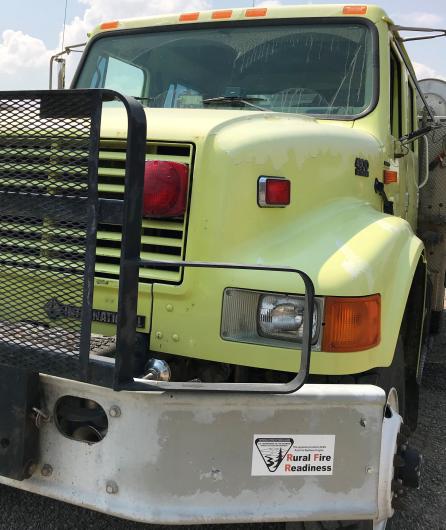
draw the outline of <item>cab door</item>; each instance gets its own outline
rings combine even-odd
[[[403,136],[415,130],[417,125],[415,88],[402,58],[396,47],[391,42],[390,49],[390,126],[393,149],[387,162],[390,173],[389,181],[385,186],[388,198],[393,202],[394,214],[407,220],[415,228],[416,227],[418,192],[417,184],[418,180],[418,148],[415,141],[408,144],[400,141]]]
[[[403,109],[403,63],[396,48],[391,44],[390,49],[390,114],[391,150],[389,154],[389,158],[386,162],[388,172],[388,176],[384,178],[385,188],[386,193],[389,199],[393,204],[393,209],[394,215],[401,217],[405,217],[405,190],[406,184],[407,162],[404,156],[407,150],[404,149],[399,139],[403,136],[405,127]]]

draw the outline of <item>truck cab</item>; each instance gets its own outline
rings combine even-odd
[[[148,121],[147,182],[151,171],[160,179],[171,163],[175,173],[187,166],[188,174],[172,193],[173,209],[166,208],[155,184],[151,192],[160,201],[143,215],[142,257],[296,266],[311,272],[319,302],[316,308],[311,373],[329,375],[358,373],[391,364],[415,270],[423,265],[423,246],[416,236],[417,227],[419,162],[417,141],[405,147],[401,138],[418,129],[417,94],[412,68],[383,10],[370,6],[365,13],[340,6],[303,6],[228,10],[135,21],[107,22],[93,32],[72,88],[111,88],[137,98],[144,106]],[[206,280],[203,271],[158,270],[141,270],[139,311],[151,352],[277,371],[296,371],[296,358],[291,349],[299,340],[299,306],[287,316],[283,330],[270,325],[275,306],[270,298],[264,307],[253,292],[259,283],[241,273],[219,271],[215,278]],[[103,113],[99,190],[105,198],[122,195],[123,166],[119,139],[126,135],[123,113],[111,102]],[[119,234],[110,227],[101,227],[98,240],[95,308],[99,310],[116,310]],[[358,301],[349,318],[356,319],[356,329],[334,329],[327,321],[331,313],[336,321],[342,298]],[[250,297],[252,321],[226,321],[238,308],[229,304],[228,288],[241,285],[247,294],[234,290],[240,304]],[[268,203],[263,188],[268,185],[284,186],[286,196]],[[270,280],[261,281],[264,291],[295,292],[284,279],[274,290]],[[114,333],[112,324],[97,326],[99,332]],[[178,200],[183,210],[174,210]],[[333,336],[347,332],[348,338]]]

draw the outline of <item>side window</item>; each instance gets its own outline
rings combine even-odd
[[[100,56],[97,61],[95,69],[91,81],[90,88],[102,88],[107,65],[107,60],[104,56]]]
[[[401,64],[395,53],[391,49],[391,59],[390,64],[391,68],[390,75],[390,118],[391,132],[394,137],[399,138],[403,135],[402,116],[402,79],[401,72],[402,74]]]
[[[408,102],[408,132],[414,132],[417,128],[417,120],[416,105],[415,90],[411,82],[409,80],[408,89],[408,97],[409,101]],[[410,148],[415,152],[415,146],[416,142],[410,142]]]
[[[134,96],[138,97],[142,96],[145,80],[144,72],[141,68],[126,62],[110,57],[109,56],[104,88],[112,89],[130,96]]]

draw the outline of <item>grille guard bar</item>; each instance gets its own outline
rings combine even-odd
[[[314,286],[310,277],[304,272],[295,268],[255,265],[248,265],[225,263],[190,262],[184,261],[178,262],[137,260],[138,267],[151,267],[155,266],[222,269],[292,273],[299,275],[304,282],[305,288],[303,323],[303,338],[299,371],[293,379],[286,383],[220,383],[148,381],[131,377],[133,361],[131,357],[127,352],[131,352],[135,334],[136,324],[136,304],[131,309],[131,318],[126,320],[124,325],[120,325],[122,316],[121,306],[118,310],[118,325],[116,366],[114,388],[116,390],[161,391],[173,391],[240,392],[285,394],[295,392],[303,386],[308,379],[310,366],[313,315],[314,311]],[[124,305],[128,301],[120,299],[120,305]],[[133,264],[120,263],[122,268]]]
[[[126,164],[126,188],[132,193],[142,192],[147,134],[146,116],[143,107],[134,99],[110,90],[84,89],[60,91],[38,90],[34,91],[0,92],[0,364],[32,372],[38,372],[88,382],[98,378],[90,356],[97,228],[104,218],[123,223],[125,206],[122,200],[111,201],[98,197],[98,169],[102,108],[105,101],[120,101],[126,110],[128,121]],[[61,309],[67,305],[79,307],[79,319],[68,319]],[[127,211],[127,219],[133,220],[132,214]],[[132,250],[132,242],[128,241],[127,246]]]

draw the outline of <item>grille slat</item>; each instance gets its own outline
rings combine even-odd
[[[77,260],[74,255],[71,255],[66,259],[59,255],[49,256],[40,256],[40,251],[35,249],[31,252],[26,251],[27,257],[30,256],[26,262],[22,262],[20,261],[24,253],[23,249],[17,248],[15,252],[6,252],[2,251],[0,261],[1,269],[3,272],[3,265],[9,265],[15,267],[32,268],[72,273],[75,269],[78,272],[84,270],[84,262],[80,255]]]
[[[170,247],[183,248],[182,240],[177,240],[169,238],[158,237],[144,236],[144,234],[141,238],[142,245],[153,245]],[[114,241],[121,242],[121,234],[116,232],[100,231],[98,233],[98,239],[106,241]]]
[[[124,193],[124,185],[116,184],[107,184],[101,183],[98,188],[100,193],[113,193],[119,195],[123,195]]]
[[[106,167],[100,166],[99,169],[98,173],[100,177],[115,177],[124,180],[125,176],[125,168],[121,169],[122,168]],[[105,159],[101,159],[100,163],[104,163]],[[124,166],[125,160],[121,162]]]
[[[143,219],[142,224],[143,228],[154,229],[159,229],[161,230],[166,229],[166,221],[160,221],[153,219]],[[170,231],[182,231],[184,228],[184,222],[169,221],[168,226]]]
[[[161,253],[147,252],[141,251],[141,258],[145,260],[162,260],[181,261],[179,256],[172,255],[168,255]],[[97,257],[105,257],[116,258],[119,260],[121,253],[120,248],[114,248],[98,247],[96,253]]]
[[[172,269],[168,270],[158,270],[140,269],[139,276],[143,284],[145,279],[147,283],[148,282],[157,281],[172,282],[173,283],[178,281],[178,273]],[[114,279],[116,276],[116,265],[102,262],[98,264],[97,263],[95,268],[97,276],[101,277]]]

